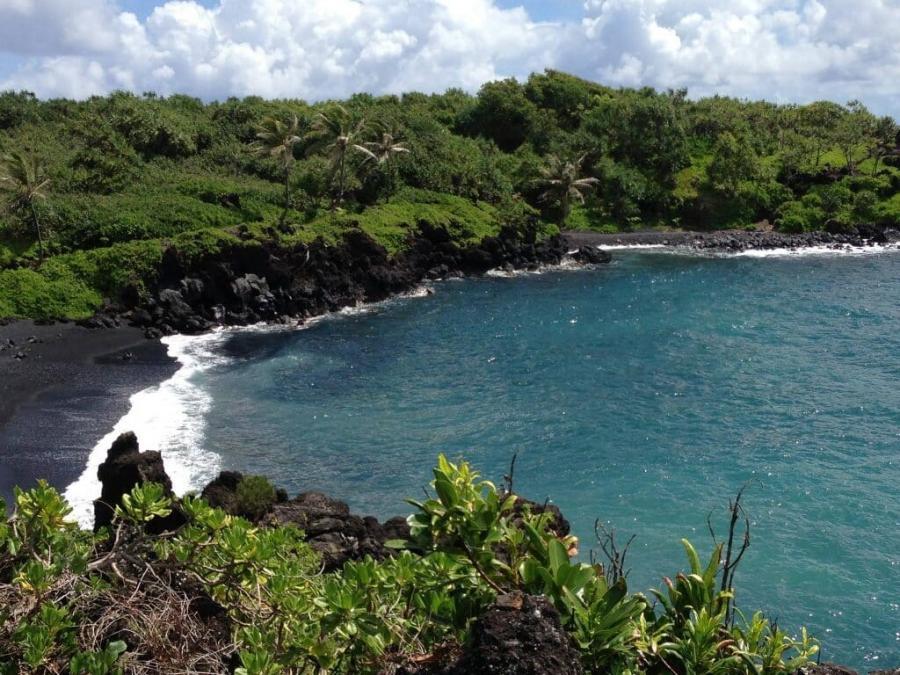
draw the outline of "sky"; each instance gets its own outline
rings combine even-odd
[[[612,86],[686,87],[693,98],[715,94],[787,102],[860,99],[875,112],[900,118],[900,0],[0,0],[0,89],[30,90],[42,97],[82,98],[119,89],[138,92],[185,93],[209,100],[248,95],[301,98],[311,101],[343,97],[355,92],[443,91],[454,86],[475,92],[485,81],[557,68]]]

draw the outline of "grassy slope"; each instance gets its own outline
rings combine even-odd
[[[140,285],[152,280],[165,247],[174,245],[182,256],[188,259],[218,250],[224,245],[257,246],[269,238],[265,231],[277,218],[278,208],[263,204],[256,219],[238,217],[247,214],[199,200],[176,195],[169,201],[159,205],[161,217],[154,222],[150,214],[135,210],[145,223],[152,224],[154,233],[172,232],[171,236],[135,240],[53,256],[37,267],[0,270],[0,316],[16,318],[86,318],[101,306],[104,297],[113,297],[129,283]],[[462,198],[419,191],[407,191],[402,199],[374,206],[358,214],[346,213],[321,215],[304,224],[299,224],[283,239],[284,243],[308,243],[320,237],[335,244],[350,227],[359,227],[394,255],[402,251],[409,235],[421,220],[446,229],[462,245],[476,242],[499,231],[501,221],[497,210],[485,203],[473,203]],[[190,229],[191,219],[184,220],[181,229],[176,216],[184,211],[209,213],[210,227]],[[107,204],[85,215],[96,222],[103,220],[114,207]],[[139,195],[117,195],[108,199],[114,206],[140,199]],[[237,224],[248,224],[249,239],[236,237]],[[244,210],[247,200],[240,200]]]

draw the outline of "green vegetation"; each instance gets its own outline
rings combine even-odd
[[[267,513],[276,501],[276,491],[273,485],[263,476],[246,476],[238,483],[236,494],[238,512],[253,520],[257,520]]]
[[[368,559],[348,563],[338,572],[321,574],[317,557],[294,526],[258,527],[189,496],[173,502],[156,483],[139,486],[118,506],[112,531],[89,534],[68,521],[69,506],[44,482],[28,492],[17,491],[14,513],[0,528],[0,673],[118,673],[139,667],[142,672],[219,672],[233,649],[240,655],[237,672],[247,675],[381,673],[392,665],[420,662],[465,644],[475,622],[500,593],[519,592],[546,597],[556,608],[589,673],[712,673],[757,675],[794,672],[816,654],[819,646],[803,631],[795,638],[757,612],[748,619],[733,609],[735,568],[740,558],[737,545],[717,543],[706,565],[685,539],[688,569],[668,579],[652,605],[642,593],[629,593],[615,546],[607,566],[581,563],[569,558],[568,545],[548,528],[550,513],[539,514],[477,475],[467,463],[453,464],[441,456],[434,472],[433,495],[422,502],[412,501],[411,540],[391,542],[398,555],[381,563]],[[206,594],[227,613],[229,631],[210,634],[185,600],[189,592]],[[188,521],[173,534],[151,535],[145,525],[180,509]],[[255,504],[272,486],[254,478],[248,492]]]
[[[0,209],[0,316],[82,317],[122,290],[112,279],[147,285],[152,276],[105,270],[100,277],[83,269],[104,249],[107,262],[120,257],[119,245],[165,248],[178,236],[210,241],[210,235],[194,232],[218,230],[226,243],[237,232],[260,244],[282,236],[287,242],[339,241],[348,227],[359,226],[394,253],[401,253],[421,221],[447,229],[467,242],[535,217],[545,233],[558,226],[617,231],[636,227],[745,228],[766,220],[785,231],[849,228],[860,223],[897,224],[900,219],[900,154],[896,121],[874,116],[857,102],[782,106],[717,97],[690,102],[684,91],[616,90],[551,70],[520,83],[510,79],[486,84],[476,96],[454,89],[440,95],[354,96],[341,102],[266,101],[255,96],[206,104],[186,96],[135,95],[121,92],[84,101],[40,100],[25,92],[0,92],[0,180],[4,209]],[[72,255],[86,256],[80,265],[71,267]]]

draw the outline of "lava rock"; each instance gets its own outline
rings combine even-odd
[[[858,675],[858,672],[848,667],[828,662],[824,662],[819,664],[814,664],[803,667],[798,670],[798,675]]]
[[[558,612],[546,598],[520,594],[500,595],[491,607],[475,622],[469,643],[459,661],[444,671],[445,675],[558,675],[579,675],[583,672],[579,652],[562,626]]]
[[[383,524],[373,517],[362,517],[352,514],[346,503],[317,492],[307,492],[285,502],[276,504],[270,514],[263,519],[264,524],[293,524],[305,532],[308,544],[322,556],[323,567],[326,572],[340,569],[347,560],[357,560],[370,556],[377,560],[382,560],[393,554],[393,550],[385,546],[388,541],[394,539],[408,540],[410,534],[408,525],[404,518],[394,518]]]
[[[603,264],[611,262],[612,258],[610,253],[602,249],[591,246],[581,246],[573,253],[572,257],[577,261],[583,264]]]
[[[146,482],[153,482],[161,485],[167,495],[173,496],[171,480],[165,470],[162,458],[159,452],[141,452],[136,435],[130,431],[121,435],[114,441],[107,454],[107,459],[98,467],[98,478],[102,484],[100,499],[94,501],[94,530],[111,525],[116,507],[122,504],[122,497],[131,492],[134,487]],[[184,515],[176,509],[169,516],[155,519],[147,524],[147,530],[156,533],[178,529],[185,521]]]
[[[201,497],[212,507],[219,508],[232,515],[238,515],[238,507],[237,490],[238,486],[243,479],[243,473],[232,471],[221,471],[217,477],[202,489]]]

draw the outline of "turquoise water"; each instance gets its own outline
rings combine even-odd
[[[221,455],[221,466],[268,474],[291,491],[318,489],[344,497],[357,510],[384,516],[406,511],[402,497],[420,495],[438,451],[469,459],[487,476],[500,480],[514,451],[519,451],[515,487],[533,499],[559,503],[588,550],[596,517],[635,537],[629,581],[636,591],[653,587],[683,567],[682,536],[709,550],[706,516],[712,511],[721,524],[728,498],[747,483],[746,506],[752,517],[752,545],[737,576],[739,606],[763,609],[787,628],[807,624],[824,643],[823,657],[867,669],[900,664],[900,254],[721,259],[629,251],[605,268],[438,284],[433,296],[391,302],[368,313],[330,319],[297,333],[239,333],[223,349],[231,358],[193,378],[210,398],[204,447]]]

